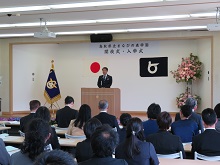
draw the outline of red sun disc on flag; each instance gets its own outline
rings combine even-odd
[[[100,68],[100,64],[97,62],[93,62],[90,66],[90,70],[94,73],[95,73],[99,72]]]

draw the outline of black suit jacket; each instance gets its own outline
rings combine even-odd
[[[67,128],[69,125],[71,120],[76,119],[78,115],[78,111],[70,108],[69,106],[65,106],[65,107],[57,111],[56,116],[56,121],[58,125],[58,127],[65,128]]]
[[[29,122],[35,117],[35,113],[30,113],[29,115],[25,116],[20,119],[20,129],[22,132],[26,132],[26,128]]]
[[[151,142],[155,148],[157,154],[171,154],[176,153],[180,151],[182,151],[184,159],[185,157],[185,153],[181,140],[178,136],[174,135],[167,131],[160,131],[157,133],[152,134],[148,136],[147,136],[146,140],[147,142]]]
[[[194,112],[192,112],[192,115],[188,118],[194,121],[198,124],[198,129],[201,130],[201,133],[204,132],[204,128],[201,115],[198,114]],[[177,113],[175,117],[175,121],[181,120],[180,119],[180,113]]]
[[[112,84],[112,76],[108,75],[107,76],[105,80],[103,77],[103,75],[101,75],[101,77],[100,75],[98,79],[97,86],[100,88],[110,88]]]
[[[5,147],[5,145],[2,139],[0,137],[0,165],[10,165],[10,156],[7,151]]]
[[[96,118],[103,124],[108,124],[113,128],[115,128],[116,127],[119,132],[119,127],[116,117],[105,112],[101,112],[97,115],[93,117]]]
[[[115,159],[111,157],[102,158],[94,157],[86,161],[80,163],[77,165],[128,165],[126,161],[122,159]]]
[[[204,132],[204,133],[198,135],[194,137],[193,136],[192,145],[192,153],[196,152],[195,151],[201,154],[208,156],[220,156],[220,133],[213,129],[206,129]]]
[[[55,150],[56,149],[60,149],[60,146],[57,134],[56,133],[55,128],[51,127],[51,135],[47,142],[47,144],[51,144],[53,149]]]
[[[93,151],[91,145],[91,143],[89,139],[87,139],[81,142],[77,143],[75,157],[76,158],[78,163],[81,162],[85,161],[92,158],[93,156]]]

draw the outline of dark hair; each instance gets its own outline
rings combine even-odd
[[[102,124],[99,120],[95,118],[91,118],[91,119],[87,121],[83,128],[84,133],[87,139],[90,139],[92,134],[93,134],[97,127],[100,127]]]
[[[187,118],[192,114],[192,110],[191,106],[187,105],[183,105],[182,107],[181,105],[181,110],[180,111],[182,112],[183,116]]]
[[[125,127],[130,119],[131,119],[131,115],[127,113],[122,113],[124,114],[121,114],[120,119],[120,123],[123,124],[121,125]]]
[[[213,126],[211,125],[215,124],[217,117],[217,116],[214,110],[210,108],[206,108],[208,109],[204,109],[202,112],[202,118],[205,124],[209,126]]]
[[[91,117],[91,109],[89,105],[85,104],[82,104],[84,105],[80,105],[82,106],[80,107],[78,115],[75,121],[74,122],[74,126],[79,128],[82,129],[82,128],[85,124]]]
[[[38,108],[35,114],[36,119],[37,118],[40,118],[46,121],[46,122],[50,122],[51,116],[50,117],[50,112],[48,108],[44,106],[42,106]]]
[[[161,108],[159,104],[152,103],[148,108],[147,111],[148,118],[153,119],[157,119],[158,114],[161,112]]]
[[[157,123],[159,127],[160,130],[168,130],[172,122],[172,119],[169,113],[165,111],[163,112],[162,112],[158,115],[157,119]]]
[[[65,104],[69,104],[73,102],[74,104],[74,100],[73,97],[69,96],[68,95],[65,99]]]
[[[66,152],[65,152],[61,150],[54,150],[52,151],[43,153],[39,156],[34,164],[35,165],[76,165],[76,162],[74,161],[72,156]]]
[[[119,140],[118,133],[113,130],[109,125],[103,125],[100,127],[98,127],[92,135],[91,138],[91,143],[92,149],[95,155],[98,157],[102,158],[112,156],[114,150],[118,144]]]
[[[197,105],[197,102],[195,98],[190,97],[189,99],[188,97],[185,103],[185,105],[191,106],[190,107],[190,109],[194,109]]]
[[[33,111],[31,110],[36,110],[40,105],[41,107],[41,105],[40,101],[36,100],[33,100],[29,102],[30,110]]]
[[[217,116],[217,118],[220,118],[220,103],[218,103],[214,108],[214,110]]]
[[[28,157],[33,160],[40,154],[43,152],[44,152],[45,142],[46,138],[49,136],[50,128],[49,123],[42,119],[38,118],[31,120],[27,128],[27,132],[25,132],[25,138],[23,143],[21,147],[21,152],[24,154],[28,154]]]
[[[104,69],[108,71],[108,68],[107,67],[103,67],[102,70]]]
[[[108,102],[105,100],[100,100],[99,102],[99,106],[98,106],[100,110],[104,110],[108,108]]]
[[[125,140],[126,145],[124,146],[126,146],[125,150],[126,154],[129,158],[133,158],[134,155],[136,155],[140,154],[140,150],[137,144],[138,142],[138,140],[144,141],[143,125],[141,120],[137,117],[135,118],[130,119],[127,125],[126,136],[126,142]]]

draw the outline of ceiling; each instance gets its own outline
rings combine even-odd
[[[6,34],[19,34],[32,33],[40,31],[40,24],[39,18],[43,18],[48,22],[66,21],[89,20],[111,19],[116,18],[148,17],[155,16],[182,15],[188,14],[209,13],[215,13],[217,7],[220,7],[220,0],[184,0],[160,2],[143,3],[135,4],[114,5],[110,6],[88,7],[73,8],[61,9],[55,9],[34,11],[8,12],[1,12],[2,8],[20,7],[29,6],[40,6],[58,4],[66,4],[75,3],[77,1],[65,0],[40,0],[36,1],[24,0],[0,0],[0,26],[3,24],[33,23],[39,23],[39,25],[28,27],[0,27],[0,36]],[[100,22],[81,24],[74,24],[50,26],[48,25],[49,30],[53,32],[70,32],[89,31],[106,30],[129,29],[155,28],[166,27],[198,26],[206,26],[207,24],[216,23],[216,19],[215,16],[206,16],[204,17],[191,17],[176,19],[139,20],[135,21],[111,22]],[[86,3],[91,2],[91,0],[79,0],[78,2]],[[203,28],[197,30],[207,30]],[[8,14],[13,14],[9,17]]]

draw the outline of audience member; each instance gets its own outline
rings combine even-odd
[[[147,111],[148,120],[144,122],[143,123],[144,133],[145,137],[146,137],[151,134],[154,133],[158,132],[159,130],[156,120],[158,115],[160,114],[161,110],[161,108],[159,104],[152,103],[148,108]]]
[[[196,122],[198,126],[199,132],[202,132],[200,133],[204,132],[204,128],[201,115],[200,115],[195,112],[197,109],[197,103],[196,99],[192,98],[188,98],[185,103],[185,105],[191,106],[189,107],[192,109],[192,113],[190,117],[188,118]],[[177,113],[175,117],[175,121],[181,120],[180,119],[180,113]]]
[[[123,127],[122,129],[118,130],[119,136],[119,140],[120,144],[122,142],[126,139],[126,127],[128,122],[131,118],[131,115],[127,113],[123,113],[120,117],[120,122]]]
[[[56,121],[58,125],[58,127],[65,128],[67,128],[69,126],[70,122],[72,119],[76,119],[78,115],[78,111],[71,108],[74,106],[74,100],[71,96],[67,96],[65,99],[65,107],[57,111],[56,116]]]
[[[84,132],[84,133],[86,136],[86,140],[85,140],[81,142],[77,143],[75,156],[77,160],[78,163],[89,159],[92,158],[93,154],[92,148],[91,145],[91,140],[90,140],[92,135],[96,129],[96,128],[101,126],[102,125],[100,121],[98,119],[94,118],[91,119],[87,122],[83,128]]]
[[[107,113],[108,107],[108,102],[105,100],[100,100],[99,103],[98,108],[99,106],[100,113],[97,115],[93,117],[96,118],[103,124],[108,124],[113,128],[117,128],[118,131],[119,129],[119,127],[116,117]]]
[[[82,136],[84,135],[83,128],[85,124],[91,117],[91,109],[89,105],[85,104],[81,105],[81,106],[79,110],[78,117],[77,116],[76,120],[71,120],[71,121],[68,128],[67,134],[75,136]]]
[[[173,135],[168,131],[172,122],[172,119],[169,113],[167,112],[163,112],[159,114],[157,118],[157,123],[159,127],[159,132],[154,134],[149,135],[146,139],[146,141],[151,142],[155,148],[157,154],[171,154],[176,153],[182,151],[183,156],[185,159],[185,154],[184,150],[180,137]]]
[[[34,165],[76,165],[78,164],[74,161],[72,156],[66,152],[65,152],[61,150],[53,150],[53,151],[42,153],[37,159]]]
[[[49,123],[51,120],[50,112],[48,108],[44,106],[42,106],[38,108],[35,115],[36,118],[40,118],[47,122],[49,125]],[[56,128],[50,127],[50,131],[51,135],[47,142],[47,144],[51,144],[53,149],[60,149],[60,145],[58,139],[55,129]]]
[[[121,159],[116,159],[112,158],[112,155],[117,145],[119,140],[117,132],[116,132],[108,125],[104,125],[102,126],[97,128],[91,137],[91,144],[94,155],[91,159],[79,163],[79,165],[127,165],[126,161]]]
[[[40,108],[41,104],[38,100],[33,100],[29,102],[30,112],[30,114],[21,118],[20,121],[20,130],[25,133],[26,129],[25,131],[27,124],[28,126],[29,121],[34,118],[35,113],[39,106]]]
[[[2,139],[0,137],[0,165],[10,165],[10,156],[7,151],[5,147],[5,145]]]
[[[192,153],[196,152],[195,151],[201,154],[208,156],[220,156],[220,140],[219,142],[220,137],[220,133],[215,130],[215,125],[217,121],[217,117],[216,114],[213,109],[208,108],[202,111],[202,118],[204,123],[205,129],[204,133],[198,135],[194,137],[193,136],[192,149]]]
[[[192,120],[189,119],[190,115],[192,114],[192,110],[190,106],[188,105],[184,105],[181,107],[180,114],[181,120],[175,121],[171,126],[171,132],[175,135],[179,136],[181,139],[181,140],[183,143],[192,142],[192,137],[198,134],[199,133],[198,128],[198,127],[197,123]]]
[[[44,152],[44,149],[46,145],[47,140],[50,138],[50,127],[48,123],[42,119],[37,118],[30,121],[30,122],[27,128],[27,130],[25,134],[25,138],[24,141],[21,146],[21,151],[15,153],[11,155],[11,165],[32,165],[35,160],[37,156]]]
[[[218,120],[215,126],[216,130],[216,131],[220,132],[220,103],[215,106],[214,110],[217,116],[217,120]]]
[[[115,151],[115,157],[121,159],[125,159],[128,164],[129,165],[158,165],[159,163],[154,147],[151,143],[147,142],[144,142],[144,137],[142,121],[138,118],[134,118],[130,119],[127,125],[127,133],[126,140],[118,145],[118,146]]]

